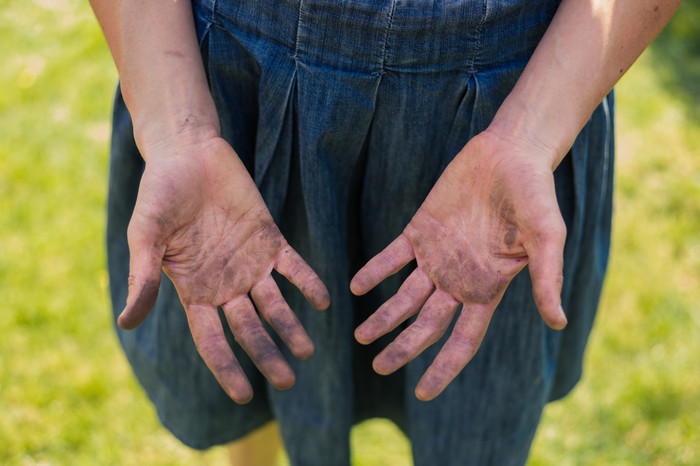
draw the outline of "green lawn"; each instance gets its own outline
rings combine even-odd
[[[110,102],[116,73],[99,30],[86,1],[70,0],[0,1],[0,227],[0,464],[225,464],[226,453],[218,448],[204,454],[189,451],[159,426],[152,408],[133,378],[113,334],[108,301],[103,242]],[[700,8],[687,0],[669,29],[624,78],[618,88],[618,149],[616,209],[610,270],[598,321],[589,346],[584,380],[570,396],[548,407],[533,449],[531,465],[627,464],[680,465],[700,464],[700,146],[700,44]],[[368,421],[354,430],[352,439],[356,465],[411,464],[408,444],[388,421]]]

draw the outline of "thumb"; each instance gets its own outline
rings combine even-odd
[[[128,232],[130,256],[129,290],[125,309],[121,313],[117,322],[120,328],[127,330],[137,327],[149,314],[156,301],[161,280],[161,274],[163,255],[164,251],[159,250],[156,246],[156,242],[134,228],[133,221]]]
[[[563,329],[568,323],[561,304],[561,295],[563,280],[563,255],[566,236],[566,227],[558,211],[548,221],[543,223],[544,227],[536,235],[528,249],[529,263],[529,270],[533,286],[533,296],[538,309],[545,323],[553,329]]]

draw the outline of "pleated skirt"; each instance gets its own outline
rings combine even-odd
[[[417,401],[412,390],[442,345],[443,339],[395,374],[381,377],[372,371],[371,360],[396,334],[364,347],[353,340],[353,329],[395,292],[410,270],[401,271],[364,297],[353,297],[348,281],[365,262],[401,233],[447,164],[472,137],[485,129],[517,80],[559,5],[557,1],[491,0],[195,0],[196,26],[208,78],[220,117],[223,134],[246,165],[285,237],[321,276],[331,292],[332,305],[325,313],[312,309],[297,290],[277,277],[284,294],[314,341],[317,350],[311,359],[299,362],[285,352],[296,374],[296,386],[284,392],[270,387],[229,335],[233,349],[254,387],[255,397],[248,405],[237,405],[227,397],[198,355],[174,287],[164,275],[156,307],[140,328],[117,332],[135,374],[153,402],[163,424],[184,443],[198,449],[235,440],[275,418],[279,423],[290,460],[293,465],[349,465],[349,432],[353,424],[375,416],[393,420],[411,439],[415,464],[524,464],[544,405],[567,394],[580,378],[583,354],[597,308],[608,257],[612,203],[613,155],[613,97],[605,97],[554,174],[560,208],[567,226],[563,296],[569,324],[565,331],[552,331],[542,322],[533,301],[527,269],[514,278],[496,311],[478,354],[441,395],[431,402]],[[126,301],[129,260],[126,232],[144,165],[133,140],[131,120],[119,92],[115,99],[109,192],[107,241],[111,294],[115,317]]]

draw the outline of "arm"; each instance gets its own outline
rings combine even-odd
[[[543,145],[545,151],[553,155],[552,170],[556,167],[568,150],[596,107],[669,20],[682,0],[564,0],[547,31],[513,90],[497,113],[488,131],[517,140],[531,140]]]
[[[566,228],[558,208],[552,174],[599,102],[668,21],[681,0],[564,0],[512,92],[501,106],[487,130],[470,140],[446,169],[402,234],[369,262],[352,278],[351,291],[362,295],[415,258],[418,266],[397,292],[354,332],[360,343],[370,343],[418,312],[416,320],[374,359],[374,370],[387,375],[410,361],[444,334],[460,304],[464,306],[452,333],[415,388],[418,399],[434,399],[466,365],[478,349],[495,308],[513,277],[528,264],[533,284],[533,296],[544,322],[558,330],[567,324],[560,300]]]
[[[123,97],[133,119],[136,142],[144,157],[148,157],[152,146],[160,143],[166,138],[188,132],[202,133],[206,136],[219,135],[218,116],[209,90],[196,37],[190,0],[162,0],[143,2],[132,0],[111,1],[105,0],[89,0],[101,26],[118,70]]]
[[[128,232],[130,255],[129,296],[117,323],[124,329],[134,328],[145,319],[156,300],[162,268],[172,281],[183,304],[197,349],[224,389],[236,402],[247,402],[252,396],[252,389],[226,341],[217,308],[222,308],[234,336],[262,373],[278,388],[287,388],[295,382],[293,372],[262,325],[260,315],[270,324],[297,358],[307,358],[313,353],[313,344],[282,296],[270,273],[274,268],[296,285],[316,308],[323,309],[329,305],[328,292],[316,274],[287,243],[277,228],[254,183],[234,151],[219,135],[218,117],[208,86],[197,41],[190,2],[183,0],[154,0],[146,2],[131,0],[90,0],[105,34],[120,75],[123,94],[133,120],[135,139],[146,165]]]

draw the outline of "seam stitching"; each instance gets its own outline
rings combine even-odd
[[[299,0],[298,14],[297,19],[297,25],[295,38],[294,51],[291,57],[295,62],[298,61],[299,46],[300,40],[300,34],[302,18],[303,0]]]
[[[481,20],[477,28],[478,39],[473,52],[470,58],[467,72],[474,74],[478,71],[475,66],[475,63],[477,56],[480,56],[483,48],[483,32],[486,19],[488,15],[489,5],[489,0],[484,0],[483,3],[482,15]]]
[[[385,30],[381,61],[381,68],[378,74],[383,76],[386,72],[386,63],[388,48],[388,42],[389,34],[393,26],[393,20],[397,2],[399,0],[392,0],[392,5],[389,13],[388,18],[387,26]]]

